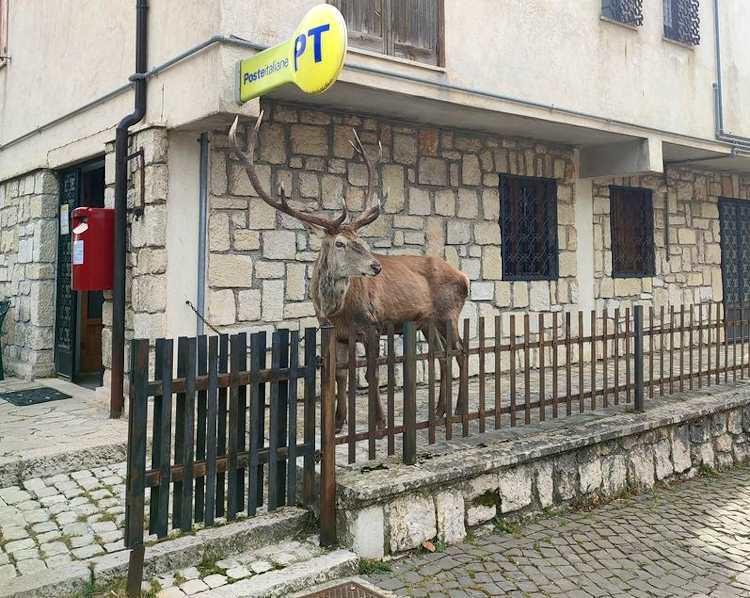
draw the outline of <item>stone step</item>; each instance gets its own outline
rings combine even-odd
[[[144,578],[149,579],[179,569],[207,563],[209,559],[226,558],[252,550],[260,551],[267,546],[298,537],[309,529],[310,514],[302,509],[287,507],[273,512],[260,512],[256,517],[242,519],[228,524],[198,530],[193,533],[170,538],[146,547],[144,563]],[[0,598],[10,597],[19,598],[55,598],[80,593],[93,577],[97,586],[106,585],[127,574],[129,551],[121,550],[112,553],[72,560],[67,565],[43,568],[25,573],[17,570],[15,575],[0,580]]]
[[[231,598],[287,596],[295,592],[338,577],[349,575],[356,569],[358,558],[354,553],[346,550],[327,551],[319,547],[317,537],[313,536],[303,541],[285,541],[258,549],[245,551],[230,557],[214,561],[204,560],[196,566],[177,570],[165,575],[155,576],[143,582],[143,591],[156,594],[157,598],[185,598],[195,596],[203,598]]]

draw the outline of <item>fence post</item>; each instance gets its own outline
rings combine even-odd
[[[414,465],[416,461],[416,330],[413,322],[405,322],[403,328],[403,351],[404,355],[403,378],[403,424],[404,428],[403,441],[403,462],[407,465]]]
[[[320,501],[320,540],[321,546],[334,546],[337,540],[336,525],[336,506],[335,455],[336,446],[335,441],[335,426],[334,419],[336,388],[336,338],[335,329],[330,325],[322,325],[321,330],[321,348],[322,358],[321,381],[321,478]],[[355,413],[350,413],[348,417],[356,417]]]
[[[634,373],[635,379],[634,408],[636,412],[644,412],[644,396],[643,392],[644,380],[643,331],[643,305],[636,305],[633,312],[634,318]]]

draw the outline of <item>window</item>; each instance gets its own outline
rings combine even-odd
[[[602,0],[602,16],[608,19],[616,21],[633,26],[641,26],[643,23],[642,0]]]
[[[691,45],[698,45],[700,42],[700,9],[699,0],[663,0],[664,22],[664,36],[669,39]]]
[[[355,47],[397,57],[444,67],[443,44],[443,0],[328,0],[342,12],[348,28],[350,44]]]
[[[8,27],[8,11],[7,0],[0,0],[0,68],[4,65],[7,59],[7,49]]]
[[[617,187],[613,186],[610,189],[610,220],[612,247],[612,265],[614,277],[646,277],[655,275],[655,259],[653,229],[653,213],[651,191],[647,189]]]
[[[557,209],[557,184],[555,180],[531,177],[511,176],[503,176],[500,183],[501,207],[500,223],[502,231],[503,279],[508,280],[552,280],[558,277]]]

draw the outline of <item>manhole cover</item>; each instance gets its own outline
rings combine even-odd
[[[0,398],[7,401],[16,406],[27,406],[64,399],[71,398],[71,395],[66,394],[55,389],[47,387],[36,387],[12,392],[0,393]]]
[[[383,595],[374,592],[354,582],[348,582],[303,596],[303,598],[383,598]]]

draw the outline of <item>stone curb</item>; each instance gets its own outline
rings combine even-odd
[[[250,519],[217,527],[204,529],[195,533],[147,546],[144,561],[144,579],[196,564],[205,556],[220,558],[232,553],[259,548],[298,533],[304,529],[309,519],[308,512],[300,508],[288,507]],[[104,582],[127,574],[129,551],[122,551],[114,554],[97,557],[62,568],[44,571],[12,579],[0,588],[0,597],[29,598],[57,598],[79,590],[90,580],[92,571],[97,582]]]
[[[437,456],[414,466],[408,466],[388,460],[388,470],[363,476],[358,468],[340,469],[337,473],[337,501],[340,509],[351,505],[358,509],[413,490],[420,490],[437,485],[447,485],[465,479],[470,479],[501,468],[521,464],[585,447],[650,431],[666,426],[687,422],[716,413],[750,404],[750,387],[745,385],[727,390],[692,391],[669,398],[646,400],[646,413],[626,413],[588,412],[586,416],[597,418],[582,423],[563,425],[567,417],[552,421],[559,428],[546,428],[536,425],[538,432],[518,438],[487,438],[483,446],[460,451],[460,466],[456,466],[456,452]]]
[[[60,473],[64,473],[124,462],[127,458],[127,442],[121,442],[65,452],[4,463],[0,463],[0,488],[18,485],[24,480],[32,478],[53,476]]]
[[[288,597],[292,593],[334,579],[354,573],[358,562],[358,556],[351,551],[340,549],[290,566],[284,569],[267,573],[226,586],[221,587],[207,593],[207,598],[253,598]]]
[[[318,585],[314,587],[306,589],[301,592],[293,594],[288,598],[304,598],[312,594],[319,592],[344,584],[351,583],[355,583],[374,593],[385,598],[396,598],[397,594],[380,588],[363,578],[354,576],[356,577],[352,577],[340,578],[333,581]]]

